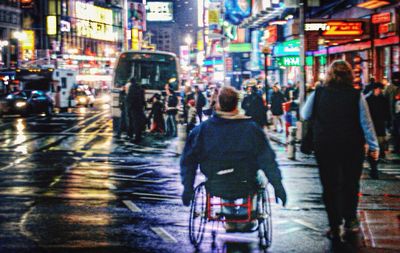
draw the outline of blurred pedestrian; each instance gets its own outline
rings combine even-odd
[[[117,136],[115,137],[120,138],[121,138],[121,135],[122,131],[126,131],[127,129],[127,123],[126,104],[126,85],[125,85],[121,87],[119,94],[119,108],[121,113],[120,116],[118,124]]]
[[[132,139],[134,133],[135,137],[132,141],[135,143],[139,143],[142,139],[142,134],[145,129],[147,119],[144,112],[145,110],[145,96],[144,89],[136,83],[136,79],[132,78],[129,86],[126,99],[128,120],[128,129],[127,133],[128,137]]]
[[[256,86],[251,86],[251,91],[243,100],[242,104],[242,108],[245,112],[245,115],[250,117],[262,128],[267,125],[267,110],[263,102],[263,98],[259,95],[258,90]]]
[[[161,98],[160,94],[156,93],[152,98],[152,106],[151,111],[149,115],[149,121],[152,121],[150,132],[155,133],[164,133],[165,131],[165,126],[164,117],[163,113],[164,109],[163,103],[161,102]]]
[[[381,83],[375,82],[373,89],[370,93],[370,95],[366,98],[371,116],[377,136],[380,149],[380,155],[379,153],[380,158],[385,159],[386,143],[386,123],[390,118],[389,104],[387,99],[383,96],[382,92],[383,86]],[[370,174],[371,178],[378,179],[378,161],[376,161],[369,156],[368,158],[371,168]]]
[[[384,95],[386,96],[389,101],[391,120],[391,125],[390,125],[392,141],[394,145],[393,153],[397,153],[400,154],[400,131],[398,128],[400,127],[400,123],[398,119],[397,120],[398,115],[396,112],[396,107],[398,103],[398,99],[397,99],[400,95],[400,72],[394,72],[393,71],[392,76],[391,84],[386,87],[384,91]]]
[[[329,67],[324,85],[311,94],[302,110],[302,115],[305,120],[313,119],[313,139],[315,154],[319,169],[320,178],[323,189],[323,198],[328,216],[330,229],[327,233],[328,238],[332,239],[333,247],[342,248],[340,228],[344,219],[345,235],[350,235],[359,231],[359,222],[357,218],[357,211],[360,176],[363,168],[365,139],[368,143],[370,156],[377,160],[379,156],[379,146],[366,101],[363,95],[353,87],[353,73],[350,64],[342,60],[336,60]]]
[[[176,117],[178,110],[177,108],[178,104],[178,99],[176,95],[173,90],[168,86],[170,85],[166,85],[165,88],[167,97],[166,98],[166,112],[167,116],[166,125],[166,135],[170,137],[176,137],[177,135],[177,126]]]
[[[187,134],[189,134],[192,129],[196,126],[197,120],[197,111],[195,107],[195,101],[193,100],[189,100],[188,103],[188,119],[187,130]]]
[[[206,99],[205,97],[199,88],[199,86],[195,85],[197,86],[194,86],[195,91],[188,96],[188,101],[192,99],[194,100],[196,105],[197,115],[199,117],[199,121],[202,122],[203,107],[204,107],[206,103]]]
[[[271,97],[271,112],[272,112],[275,129],[275,131],[278,131],[278,122],[279,124],[279,132],[283,132],[283,124],[282,120],[283,110],[283,104],[286,101],[284,96],[280,91],[280,90],[279,86],[275,84],[273,87],[273,91]]]
[[[364,87],[363,94],[368,95],[374,88],[374,84],[375,86],[376,81],[374,77],[371,77],[369,81],[369,84]]]

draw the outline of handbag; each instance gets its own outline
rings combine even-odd
[[[316,110],[317,98],[321,88],[318,87],[315,92],[315,94],[313,104],[312,113],[311,118],[307,121],[305,121],[306,125],[305,130],[306,128],[306,132],[304,136],[301,141],[300,147],[300,151],[304,154],[308,155],[312,154],[314,150],[313,133],[314,122],[316,114]]]

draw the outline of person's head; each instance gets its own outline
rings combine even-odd
[[[137,85],[136,79],[135,78],[131,78],[130,81],[131,86],[133,87]]]
[[[375,83],[375,78],[373,77],[371,77],[369,81],[372,85],[373,84]]]
[[[324,84],[329,87],[335,87],[339,88],[348,87],[353,87],[353,81],[354,77],[352,69],[349,63],[343,60],[336,60],[329,66]]]
[[[393,72],[392,75],[391,81],[393,85],[398,86],[400,86],[400,72]]]
[[[160,101],[161,97],[160,94],[156,93],[157,94],[154,94],[153,98],[153,102],[155,102]]]
[[[251,93],[257,93],[258,89],[257,86],[252,86],[251,89]]]
[[[167,82],[167,85],[166,83],[164,87],[165,91],[167,91],[168,92],[170,88],[170,86]]]
[[[383,84],[378,82],[376,83],[374,83],[373,88],[373,94],[376,96],[378,96],[382,94]]]
[[[199,91],[199,87],[200,86],[196,85],[194,87],[195,92],[198,93]]]
[[[237,90],[233,87],[227,86],[221,89],[219,93],[218,100],[218,104],[219,110],[223,111],[224,112],[233,112],[237,110],[237,107],[239,99],[239,94]]]
[[[384,87],[386,87],[389,83],[387,78],[385,77],[384,77],[381,82]]]
[[[188,105],[191,107],[195,107],[195,100],[192,99],[188,101]]]
[[[278,84],[276,84],[272,87],[274,92],[279,92],[280,88]]]

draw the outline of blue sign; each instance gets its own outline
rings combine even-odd
[[[252,11],[251,4],[251,0],[226,0],[225,3],[225,20],[234,25],[239,25],[243,20],[251,15],[251,9]]]

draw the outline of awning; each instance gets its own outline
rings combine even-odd
[[[245,19],[243,21],[239,26],[239,28],[257,28],[265,26],[264,24],[272,21],[278,18],[280,18],[283,13],[285,9],[286,8],[267,8],[256,15]]]

